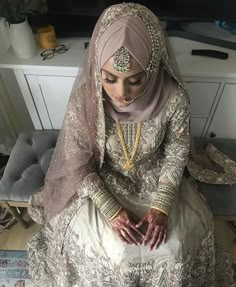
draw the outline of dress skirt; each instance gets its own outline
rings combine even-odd
[[[113,231],[109,223],[97,208],[90,198],[75,199],[71,204],[40,230],[28,243],[30,269],[34,286],[55,287],[111,287],[225,287],[235,287],[230,260],[225,252],[215,244],[213,219],[205,200],[199,193],[193,180],[184,178],[177,194],[169,216],[167,242],[160,245],[157,249],[149,251],[149,243],[145,246],[139,245],[130,245],[123,243]],[[115,189],[112,194],[128,209],[140,218],[147,212],[150,206],[151,196],[141,200],[140,197],[119,194]],[[31,209],[30,213],[33,218],[38,216],[36,209]],[[144,227],[142,232],[146,232]]]

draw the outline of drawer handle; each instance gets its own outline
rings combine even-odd
[[[217,135],[213,132],[210,133],[210,138],[215,138],[216,136]]]

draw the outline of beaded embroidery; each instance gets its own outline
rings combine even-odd
[[[105,13],[101,23],[101,27],[98,36],[96,40],[96,45],[97,45],[101,36],[108,27],[113,23],[122,17],[135,15],[136,17],[140,17],[146,26],[148,30],[151,39],[152,45],[152,55],[148,67],[145,69],[150,72],[156,72],[158,71],[161,59],[163,59],[165,65],[170,71],[171,74],[174,74],[171,68],[169,61],[167,52],[165,48],[165,41],[162,35],[159,21],[157,17],[145,7],[141,5],[134,3],[123,3],[125,4],[114,5],[108,8]]]
[[[131,67],[131,59],[130,54],[128,50],[128,49],[123,46],[115,53],[112,64],[113,68],[113,69],[121,73],[130,71]]]

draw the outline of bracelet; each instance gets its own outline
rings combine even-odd
[[[157,210],[161,212],[167,216],[168,216],[168,213],[160,208],[153,206],[151,206],[151,208]]]
[[[122,208],[123,207],[119,207],[119,208],[115,213],[114,215],[109,218],[109,220],[113,220],[120,212]]]

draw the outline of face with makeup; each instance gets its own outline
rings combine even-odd
[[[106,62],[102,68],[101,73],[103,87],[106,93],[112,100],[115,106],[120,107],[126,107],[141,94],[144,89],[146,84],[146,74],[138,62],[131,56],[131,67],[130,71],[126,72],[119,72],[114,69],[112,64],[113,62],[113,56]]]

